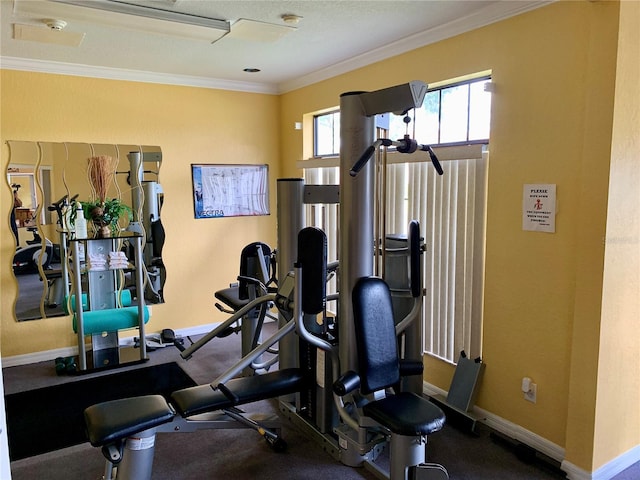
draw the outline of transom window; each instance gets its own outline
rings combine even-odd
[[[428,90],[421,107],[408,113],[413,118],[409,124],[405,123],[403,116],[391,115],[389,133],[390,139],[400,139],[407,133],[419,143],[434,146],[481,143],[488,143],[490,131],[491,95],[487,86],[491,83],[491,78],[487,76],[435,88]],[[340,147],[340,112],[337,110],[314,116],[314,157],[338,156]]]

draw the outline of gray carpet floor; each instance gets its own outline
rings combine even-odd
[[[205,430],[192,433],[160,433],[157,437],[152,478],[159,480],[202,479],[299,479],[372,480],[376,477],[365,469],[348,467],[337,461],[317,443],[307,437],[293,424],[283,419],[282,435],[289,447],[285,453],[275,453],[256,432],[246,429],[220,430]],[[538,456],[523,458],[510,442],[494,436],[485,426],[479,426],[474,435],[447,424],[443,430],[429,437],[428,456],[430,461],[444,464],[452,480],[550,480],[566,478],[557,466]],[[52,480],[102,479],[104,464],[101,452],[86,443],[62,450],[12,462],[11,467],[13,480],[31,480],[37,478]],[[183,361],[175,348],[165,348],[150,352],[148,364],[175,361],[198,383],[208,383],[240,357],[240,337],[233,335],[224,339],[215,339],[203,348],[190,361]],[[5,392],[7,394],[74,380],[78,377],[56,375],[53,361],[3,369]],[[262,401],[242,408],[251,412],[277,413],[276,401]],[[614,480],[640,479],[640,463],[616,476]],[[384,452],[377,461],[384,466],[389,460]],[[108,371],[97,375],[109,375]]]

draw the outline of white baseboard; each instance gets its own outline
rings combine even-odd
[[[558,445],[522,427],[479,407],[475,406],[473,410],[474,415],[478,417],[480,421],[499,433],[531,447],[537,451],[559,462],[563,461],[565,453],[564,449]],[[427,395],[441,395],[446,397],[447,392],[431,384],[423,382],[423,392]]]
[[[591,473],[584,470],[565,460],[564,460],[561,467],[563,471],[567,474],[567,478],[571,480],[591,480],[594,478]]]
[[[593,472],[588,472],[567,461],[563,461],[561,466],[562,470],[566,472],[568,480],[608,480],[625,470],[636,463],[640,462],[640,444],[599,468]]]
[[[485,418],[484,423],[491,428],[505,435],[530,447],[554,460],[560,462],[564,459],[565,453],[565,449],[558,445],[518,425],[478,407],[474,407],[474,412],[481,417]]]
[[[561,468],[567,475],[567,480],[608,480],[636,463],[640,461],[640,444],[604,465],[594,472],[589,472],[582,469],[564,459],[565,453],[564,448],[520,426],[478,407],[474,407],[473,412],[481,421],[491,428],[534,449],[539,452],[561,463]],[[423,393],[427,395],[440,395],[446,397],[448,392],[424,381],[423,386]]]
[[[73,356],[78,354],[78,346],[73,347],[68,347],[20,355],[5,357],[2,358],[2,364],[3,368],[19,366],[48,361],[60,357],[66,357]]]
[[[73,346],[25,354],[6,357],[2,357],[2,367],[5,368],[31,364],[53,360],[59,357],[66,357],[78,355],[78,346]],[[175,331],[176,336],[181,337],[200,335],[212,331],[219,323],[214,323],[176,330]],[[124,346],[133,344],[134,339],[137,335],[132,335],[128,337],[120,337],[119,340],[120,345]],[[149,336],[154,333],[148,333]]]

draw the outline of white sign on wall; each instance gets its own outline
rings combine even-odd
[[[553,233],[555,232],[556,200],[556,184],[525,184],[523,192],[523,230]]]

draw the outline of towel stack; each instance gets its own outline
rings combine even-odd
[[[88,270],[97,271],[107,270],[107,257],[103,254],[92,254],[88,254],[87,267]]]
[[[129,264],[128,260],[124,252],[120,251],[116,252],[109,252],[109,269],[121,269],[128,268]]]

